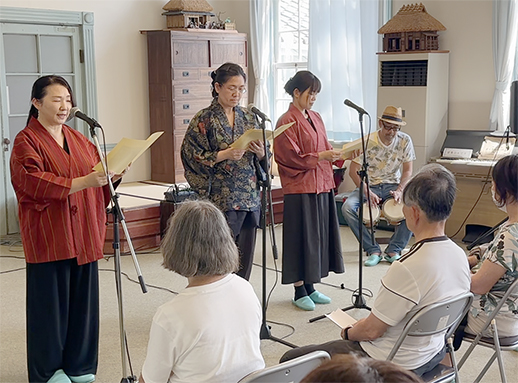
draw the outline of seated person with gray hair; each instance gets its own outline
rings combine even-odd
[[[140,379],[141,383],[209,382],[237,382],[246,375],[265,366],[260,350],[261,307],[258,298],[249,282],[235,274],[239,265],[238,251],[230,229],[222,212],[209,201],[185,201],[170,219],[168,229],[161,246],[164,267],[187,278],[189,283],[175,298],[159,307],[153,319],[147,353]]]
[[[464,251],[444,234],[445,223],[451,212],[455,198],[456,188],[455,178],[451,172],[437,164],[430,164],[423,167],[407,184],[403,193],[403,210],[408,227],[415,234],[415,243],[408,252],[397,261],[393,263],[381,281],[381,286],[370,314],[350,327],[343,329],[341,335],[344,340],[333,341],[320,345],[311,345],[288,351],[280,361],[287,360],[317,350],[324,350],[331,354],[354,353],[385,361],[411,316],[424,307],[468,292],[470,288],[470,271]],[[433,369],[444,357],[446,352],[444,334],[441,333],[426,337],[407,337],[392,362],[420,376]]]

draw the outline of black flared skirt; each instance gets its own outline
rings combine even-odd
[[[327,193],[315,194],[294,194],[284,195],[283,234],[282,284],[290,284],[301,280],[307,283],[317,283],[331,271],[342,274],[345,270],[342,255],[338,221],[333,190]]]

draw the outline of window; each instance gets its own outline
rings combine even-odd
[[[274,114],[275,118],[280,117],[288,108],[291,98],[284,90],[284,86],[289,79],[299,70],[307,70],[308,64],[309,22],[309,0],[278,0],[277,5],[277,13],[275,29],[277,33],[275,35],[274,80]]]

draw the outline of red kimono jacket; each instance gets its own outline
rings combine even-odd
[[[36,119],[32,117],[28,126],[16,136],[10,161],[11,181],[18,199],[18,210],[22,242],[27,263],[39,263],[76,258],[79,265],[95,261],[103,257],[103,248],[106,231],[106,215],[105,208],[109,202],[109,188],[88,188],[69,195],[73,178],[87,175],[100,160],[95,147],[84,135],[63,124],[63,130],[70,155],[65,151]]]
[[[320,115],[316,112],[309,110],[307,112],[316,129],[310,123],[294,105],[290,104],[289,110],[278,120],[277,127],[293,121],[297,122],[274,140],[274,159],[278,165],[279,173],[284,194],[307,194],[314,193],[318,194],[329,191],[335,187],[333,175],[332,164],[328,161],[318,161],[318,152],[334,149],[328,141],[324,125]]]

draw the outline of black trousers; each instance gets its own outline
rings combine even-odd
[[[236,274],[249,281],[252,268],[256,239],[256,234],[259,223],[260,215],[259,211],[234,211],[226,211],[225,214],[240,253],[240,267],[238,273]]]
[[[68,375],[75,376],[86,374],[96,374],[98,361],[99,319],[99,291],[97,262],[78,266],[76,259],[66,260],[35,264],[27,264],[26,270],[27,304],[26,312],[27,326],[27,357],[29,382],[47,382],[57,369],[63,369]]]

